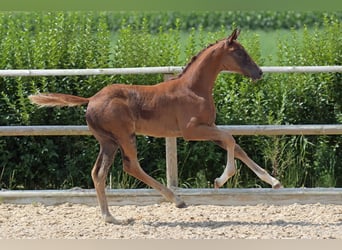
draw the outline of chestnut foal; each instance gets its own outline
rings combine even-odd
[[[119,148],[122,154],[124,171],[157,190],[169,201],[174,202],[177,207],[185,207],[185,203],[169,189],[144,172],[140,166],[137,158],[136,135],[140,134],[157,137],[182,137],[186,140],[201,141],[213,141],[227,151],[227,164],[221,176],[215,179],[214,184],[216,188],[220,187],[231,177],[236,173],[234,158],[240,159],[261,179],[275,188],[281,187],[280,182],[271,176],[262,168],[249,158],[245,152],[235,141],[229,131],[217,128],[215,124],[216,112],[212,93],[216,77],[223,70],[235,72],[256,80],[262,78],[262,71],[247,53],[241,44],[237,42],[239,31],[235,29],[229,37],[210,45],[195,56],[178,77],[152,86],[146,86],[115,84],[107,86],[91,97],[87,98],[64,94],[51,93],[34,95],[29,96],[31,101],[41,106],[73,106],[87,104],[86,119],[89,128],[100,144],[100,152],[91,173],[103,217],[106,222],[119,223],[109,212],[105,191],[106,179],[110,167]]]

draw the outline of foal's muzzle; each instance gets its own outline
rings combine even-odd
[[[261,69],[259,67],[256,71],[249,75],[250,78],[254,81],[260,80],[262,77],[263,73]]]

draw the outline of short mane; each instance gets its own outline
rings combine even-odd
[[[201,54],[208,49],[213,46],[224,40],[225,40],[225,38],[220,40],[219,40],[214,43],[210,44],[199,52],[197,55],[193,56],[189,62],[184,68],[181,73],[176,76],[173,78],[172,77],[172,81],[174,79],[178,79],[179,78],[183,75],[185,74],[188,69]]]

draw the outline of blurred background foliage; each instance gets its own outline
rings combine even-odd
[[[43,12],[0,12],[0,69],[46,69],[169,66],[183,66],[205,46],[227,36],[235,26],[243,29],[239,40],[259,65],[341,65],[342,59],[341,12],[326,13],[320,12],[262,11],[228,12]],[[325,73],[313,74],[303,73],[299,74],[265,74],[262,80],[254,84],[244,77],[234,74],[220,74],[216,82],[214,96],[217,106],[217,124],[338,124],[342,122],[342,88],[341,73]],[[57,189],[74,187],[93,188],[90,172],[99,150],[96,140],[90,136],[39,137],[0,137],[0,187],[7,189]],[[285,136],[237,136],[236,140],[256,162],[280,179],[285,187],[342,187],[342,136]],[[105,86],[114,83],[139,84],[153,84],[163,81],[163,74],[149,75],[77,76],[35,77],[0,77],[0,125],[85,125],[85,107],[67,108],[48,108],[40,109],[28,102],[27,95],[39,92],[59,92],[89,97]],[[212,187],[213,180],[221,174],[226,162],[226,152],[210,142],[187,142],[178,138],[178,157],[180,186],[188,188],[201,187]],[[139,159],[144,170],[165,184],[165,140],[144,136],[138,136]],[[112,188],[138,188],[146,186],[122,172],[121,161],[119,153],[110,174],[108,184]],[[269,187],[238,161],[238,174],[226,183],[226,187]]]

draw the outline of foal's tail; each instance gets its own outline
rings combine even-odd
[[[58,107],[67,106],[77,106],[88,103],[90,99],[88,98],[80,97],[72,95],[55,93],[49,93],[45,94],[31,95],[27,98],[29,98],[31,102],[36,104],[42,107],[49,107],[60,106]]]

